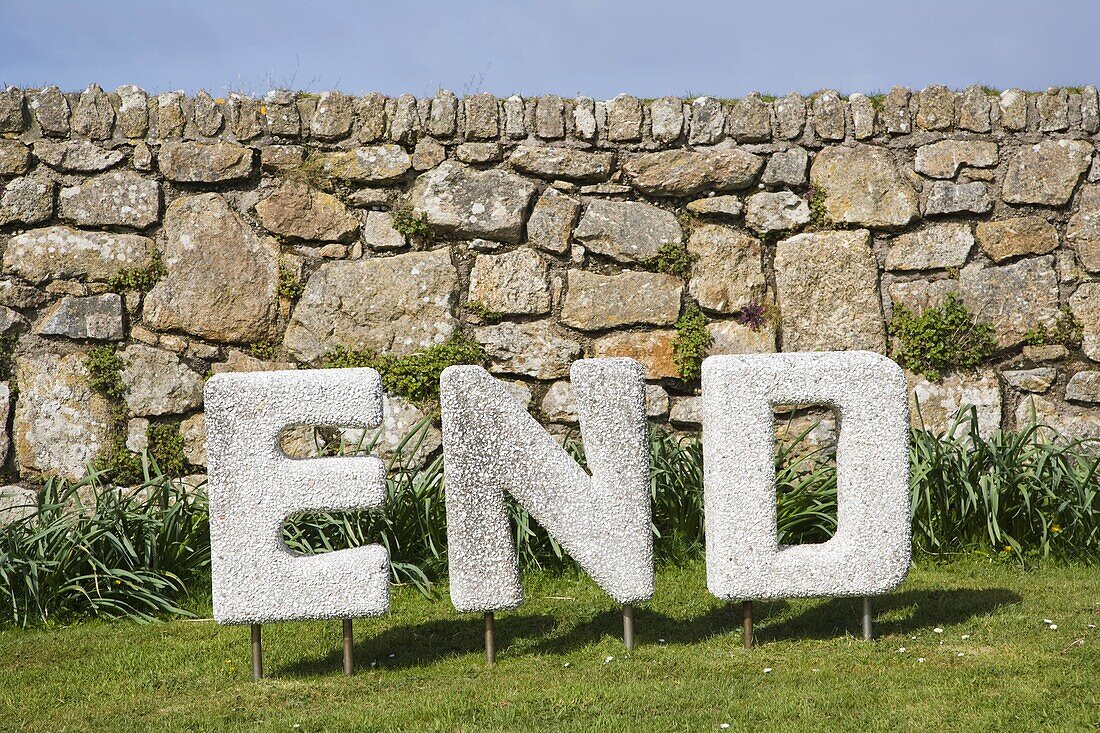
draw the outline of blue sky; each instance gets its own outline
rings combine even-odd
[[[108,89],[131,82],[151,91],[206,89],[215,95],[234,90],[260,95],[272,87],[429,95],[442,85],[460,94],[477,92],[611,96],[623,91],[640,96],[703,94],[737,97],[753,89],[770,94],[835,87],[843,92],[888,90],[894,83],[916,88],[938,81],[957,88],[976,82],[1002,88],[1100,83],[1100,2],[1083,0],[1057,2],[930,0],[900,3],[889,0],[710,2],[559,0],[532,2],[493,0],[327,2],[323,0],[102,0],[95,2],[48,0],[0,0],[0,83],[30,86],[51,83],[75,91],[94,81]]]

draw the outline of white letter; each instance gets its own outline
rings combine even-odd
[[[911,550],[909,504],[907,383],[901,370],[893,361],[872,352],[853,351],[709,357],[702,364],[703,424],[708,589],[716,596],[727,600],[834,595],[873,595],[897,588],[908,572]],[[838,415],[837,465],[838,525],[834,538],[820,544],[781,546],[777,543],[773,405],[785,403],[813,403],[829,405]]]
[[[460,611],[492,611],[515,607],[523,601],[516,555],[503,496],[509,492],[592,578],[620,604],[650,599],[654,588],[644,372],[640,364],[630,358],[581,360],[572,365],[571,378],[590,477],[494,378],[480,367],[458,366],[447,368],[441,376],[441,393],[451,602]]]
[[[374,427],[382,421],[382,388],[378,373],[366,368],[230,373],[213,376],[205,388],[214,618],[220,623],[259,623],[299,619],[347,618],[383,614],[389,606],[388,553],[380,544],[309,556],[291,554],[282,539],[284,522],[291,515],[305,511],[348,511],[375,507],[386,498],[383,462],[372,456],[293,459],[284,454],[279,445],[279,434],[290,425],[312,425]]]

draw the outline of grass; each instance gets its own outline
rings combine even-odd
[[[340,673],[340,622],[291,623],[265,626],[265,679],[255,684],[249,678],[248,628],[218,626],[210,620],[208,602],[193,605],[197,619],[151,624],[93,622],[32,630],[0,629],[0,729],[16,731],[255,730],[316,731],[613,731],[728,730],[839,731],[1069,731],[1095,729],[1100,720],[1100,633],[1087,624],[1100,624],[1100,575],[1091,567],[1051,563],[1035,570],[969,555],[949,563],[919,562],[900,591],[875,600],[877,641],[858,641],[858,599],[824,599],[756,603],[758,647],[742,650],[735,612],[707,594],[702,563],[659,570],[655,600],[637,610],[638,647],[630,654],[620,646],[617,608],[588,578],[574,574],[530,573],[525,578],[527,603],[497,619],[498,662],[491,671],[483,665],[480,617],[456,614],[444,595],[430,600],[407,588],[396,588],[390,614],[355,623],[357,674],[349,679]]]
[[[76,483],[51,478],[40,493],[46,511],[0,528],[0,622],[26,625],[91,616],[158,616],[178,614],[194,588],[204,586],[210,551],[204,487],[186,493],[163,477],[156,456],[141,456],[144,483],[139,489],[116,490],[97,472]],[[914,430],[911,449],[913,546],[919,554],[941,557],[980,551],[1029,565],[1052,557],[1069,561],[1096,560],[1100,552],[1100,459],[1092,448],[1079,442],[1054,442],[1042,426],[980,438],[973,409],[967,421],[958,421],[944,437]],[[432,594],[446,570],[446,534],[441,457],[437,454],[422,466],[416,460],[429,421],[424,419],[408,434],[386,466],[388,500],[376,511],[340,513],[312,512],[293,516],[284,528],[284,540],[292,551],[309,554],[381,542],[389,551],[393,580]],[[694,563],[703,557],[703,466],[700,440],[655,430],[650,437],[652,514],[656,557],[662,562]],[[796,434],[789,424],[776,452],[777,538],[781,545],[826,541],[835,532],[837,491],[835,463],[830,448],[805,441],[813,427]],[[507,502],[521,568],[571,571],[574,565],[554,539],[517,503]],[[374,449],[374,437],[353,445],[323,443],[319,447],[326,456]],[[569,441],[569,452],[583,465],[581,446]],[[68,511],[76,499],[84,500],[87,511]]]
[[[17,616],[0,627],[0,731],[74,730],[503,731],[523,730],[596,731],[761,729],[883,731],[1088,730],[1100,725],[1100,631],[1100,573],[1083,559],[1095,557],[1100,530],[1095,455],[1076,443],[1048,442],[1041,427],[979,439],[961,421],[946,437],[914,432],[914,528],[917,563],[901,590],[875,600],[877,641],[859,641],[859,599],[817,599],[756,603],[758,647],[741,650],[737,612],[706,593],[702,540],[701,450],[698,441],[655,432],[650,441],[658,570],[656,597],[636,611],[639,647],[627,654],[621,646],[618,609],[516,505],[511,508],[528,602],[497,618],[498,666],[483,666],[481,618],[454,612],[439,576],[445,565],[439,458],[416,470],[396,456],[388,466],[390,500],[380,513],[298,516],[283,532],[292,549],[310,553],[381,540],[391,551],[395,586],[390,614],[356,622],[358,676],[340,675],[340,623],[335,621],[265,626],[266,679],[254,684],[249,677],[247,628],[218,626],[211,619],[203,494],[176,494],[159,475],[131,494],[86,482],[46,484],[46,512],[0,532],[0,585],[6,592],[28,589]],[[835,475],[828,450],[807,448],[798,437],[777,452],[778,524],[782,542],[822,541],[835,530]],[[101,495],[93,509],[73,513],[71,503],[93,487]],[[140,620],[107,621],[114,614]]]
[[[209,539],[205,498],[160,475],[158,466],[145,454],[141,459],[148,481],[136,489],[120,490],[99,485],[95,472],[87,481],[71,483],[51,478],[41,490],[38,515],[0,527],[0,619],[15,624],[37,623],[90,615],[134,618],[147,621],[166,614],[186,615],[187,611],[177,602],[209,567]]]

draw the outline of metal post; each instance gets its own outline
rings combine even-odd
[[[752,649],[754,642],[752,600],[747,600],[742,602],[742,609],[743,645],[745,649]]]
[[[343,664],[344,674],[349,676],[353,674],[354,670],[353,661],[353,628],[351,619],[343,619]]]
[[[261,624],[251,624],[251,644],[252,666],[252,676],[255,681],[263,677],[262,648]]]
[[[863,597],[862,624],[863,640],[868,641],[873,640],[872,618],[871,602],[870,597]]]
[[[484,614],[485,624],[485,647],[487,663],[490,668],[495,664],[495,620],[493,612],[487,612]]]
[[[625,604],[622,608],[623,628],[623,638],[625,647],[628,652],[634,649],[634,609],[632,604]]]

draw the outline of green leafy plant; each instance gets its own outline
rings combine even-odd
[[[96,472],[116,486],[131,486],[142,482],[150,469],[147,457],[128,449],[126,435],[122,426],[116,425],[107,446],[101,449],[93,462]]]
[[[115,347],[103,345],[91,348],[84,359],[84,364],[90,375],[89,381],[91,388],[106,398],[110,406],[113,421],[112,432],[107,445],[103,447],[93,461],[96,471],[105,477],[109,476],[118,485],[132,485],[141,481],[147,467],[143,466],[142,457],[128,449],[126,433],[129,411],[125,401],[126,389],[121,377],[122,364]]]
[[[267,340],[251,343],[247,348],[247,352],[252,356],[258,359],[265,360],[273,360],[277,357],[278,349],[278,345],[276,341]]]
[[[149,291],[167,271],[159,251],[154,248],[151,253],[150,264],[144,268],[125,268],[110,278],[108,285],[113,291]]]
[[[828,215],[826,206],[827,192],[824,187],[819,185],[812,186],[809,192],[810,198],[809,204],[811,215],[810,226],[816,228],[828,228],[832,223]]]
[[[146,431],[147,450],[140,453],[132,451],[127,447],[127,422],[130,414],[125,401],[126,388],[121,377],[122,362],[113,346],[99,346],[90,349],[83,362],[89,373],[91,387],[107,399],[111,407],[114,423],[110,440],[93,461],[98,482],[108,480],[119,486],[132,486],[148,480],[152,472],[176,477],[184,475],[192,468],[183,455],[183,441],[178,422],[150,424]]]
[[[1095,557],[1100,549],[1100,460],[1095,441],[1071,440],[1036,422],[1033,412],[1030,422],[1014,432],[998,431],[986,439],[979,433],[976,409],[965,409],[942,436],[923,429],[913,431],[910,455],[914,548],[928,553],[939,554],[980,549],[1021,559],[1029,557]]]
[[[889,332],[898,340],[894,355],[907,369],[924,375],[933,381],[939,381],[945,373],[952,370],[973,368],[992,355],[997,348],[992,326],[978,323],[955,293],[949,293],[942,307],[930,307],[916,315],[903,306],[895,306]]]
[[[370,367],[379,372],[385,389],[391,393],[399,395],[419,405],[427,405],[437,401],[439,394],[439,377],[446,367],[459,364],[484,364],[487,358],[484,349],[478,344],[459,334],[445,342],[404,356],[349,349],[340,345],[322,357],[322,366],[326,368],[357,367]]]
[[[1030,346],[1051,345],[1062,345],[1069,349],[1079,349],[1082,343],[1083,335],[1083,327],[1068,307],[1063,307],[1052,326],[1048,326],[1042,323],[1026,332],[1024,339],[1025,343]]]
[[[88,616],[150,620],[164,615],[191,616],[179,603],[191,591],[206,588],[210,559],[208,517],[205,490],[188,489],[153,471],[140,487],[124,493],[105,481],[96,471],[76,483],[57,477],[49,478],[42,489],[35,512],[0,528],[0,618],[17,625]]]
[[[697,258],[688,251],[685,243],[681,241],[669,242],[661,246],[655,256],[644,261],[643,266],[650,270],[679,277],[686,280],[691,278],[692,266]]]
[[[428,221],[425,213],[417,214],[411,207],[398,207],[390,211],[394,229],[411,240],[427,244],[434,241],[434,231]]]
[[[674,361],[678,368],[681,378],[687,382],[700,377],[701,365],[708,348],[713,342],[713,338],[707,329],[708,319],[696,305],[690,304],[675,324],[676,334],[673,343]]]
[[[294,269],[281,264],[278,269],[278,278],[276,292],[277,296],[292,302],[296,302],[304,292],[305,286]]]
[[[146,432],[147,442],[147,453],[155,462],[159,472],[170,477],[178,477],[183,476],[191,472],[192,466],[187,460],[184,453],[184,442],[178,421],[150,424]]]
[[[482,321],[490,324],[499,322],[503,318],[503,314],[491,310],[482,303],[477,301],[472,302],[468,302],[466,306],[467,310],[478,317]]]
[[[90,387],[107,398],[115,412],[116,419],[123,420],[127,417],[125,405],[125,397],[126,389],[121,377],[122,362],[113,346],[96,346],[89,350],[84,360],[84,364],[90,375]]]

